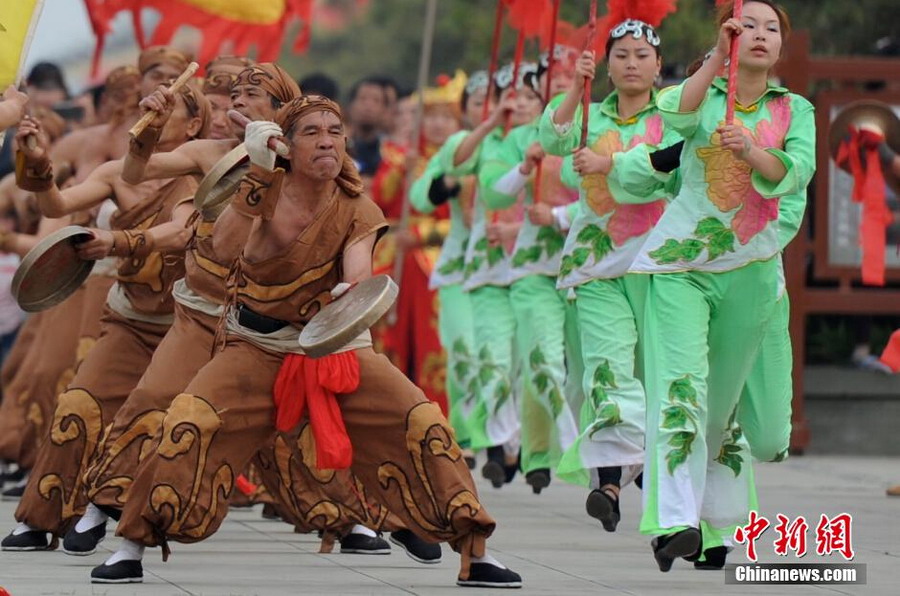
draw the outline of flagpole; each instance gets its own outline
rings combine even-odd
[[[413,159],[407,162],[417,163],[420,153],[420,140],[424,107],[424,90],[427,85],[433,45],[437,6],[437,0],[427,0],[426,16],[424,26],[422,48],[419,64],[417,85],[418,99],[412,133],[413,142],[410,149]],[[411,208],[409,198],[410,189],[414,181],[416,172],[414,167],[408,167],[405,174],[404,191],[402,198],[401,217],[398,229],[402,232],[408,229]],[[404,265],[405,251],[398,245],[395,255],[393,277],[397,284],[401,283]],[[397,322],[397,301],[395,301],[387,315],[387,321],[390,326]]]

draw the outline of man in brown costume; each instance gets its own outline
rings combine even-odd
[[[373,247],[387,225],[377,206],[363,195],[358,173],[346,154],[346,139],[338,105],[317,95],[295,99],[279,110],[274,131],[270,122],[251,123],[246,143],[253,164],[230,205],[217,222],[213,237],[232,221],[244,218],[252,230],[229,276],[229,294],[220,349],[170,405],[146,458],[139,465],[116,532],[125,538],[121,549],[92,572],[92,582],[141,582],[143,547],[161,545],[167,556],[166,541],[195,542],[214,534],[224,517],[235,476],[256,452],[256,446],[270,442],[290,412],[302,413],[295,407],[304,391],[303,372],[315,375],[326,391],[308,395],[310,410],[339,412],[339,421],[315,415],[310,420],[320,468],[350,468],[367,490],[399,516],[411,530],[433,542],[448,541],[463,557],[459,585],[520,587],[521,578],[485,553],[485,541],[496,526],[477,498],[474,483],[446,420],[432,403],[383,356],[373,352],[368,332],[349,345],[348,351],[314,360],[304,357],[296,341],[300,330],[331,297],[331,291],[341,283],[354,283],[371,276]],[[266,148],[267,134],[279,135],[282,128],[292,151],[287,171],[274,169],[275,153]],[[325,450],[320,430],[330,422],[337,430],[338,450]]]
[[[35,192],[42,212],[51,218],[95,207],[110,195],[120,209],[111,220],[113,231],[93,230],[94,238],[78,247],[81,258],[98,260],[111,254],[120,257],[117,282],[110,290],[103,319],[101,336],[59,398],[47,439],[43,444],[15,516],[20,525],[0,543],[4,550],[42,550],[55,547],[56,539],[84,508],[83,472],[95,454],[102,432],[137,383],[154,350],[173,321],[172,283],[184,275],[183,251],[191,233],[186,224],[194,210],[190,202],[196,186],[194,179],[185,177],[133,186],[121,181],[122,161],[113,161],[96,168],[83,183],[61,191],[53,183],[52,166],[42,142],[35,150],[21,144],[16,177],[20,186]],[[177,95],[176,105],[167,127],[159,133],[160,148],[172,149],[191,138],[202,137],[208,127],[209,107],[205,97],[188,84]],[[43,136],[39,125],[26,118],[18,130],[19,139],[29,135]]]
[[[10,400],[0,408],[0,457],[16,461],[21,469],[29,470],[34,464],[38,448],[44,439],[56,405],[56,398],[71,381],[78,366],[99,336],[101,316],[108,292],[114,280],[115,256],[97,262],[85,284],[64,302],[39,315],[43,321],[36,333],[36,339],[9,386]],[[136,112],[142,76],[134,66],[122,66],[111,71],[106,80],[106,92],[110,97],[113,120],[121,120]],[[68,222],[86,224],[92,216],[88,210],[60,219],[42,218],[35,235],[7,234],[1,242],[20,252],[30,249],[39,239]],[[90,158],[79,154],[76,161],[58,169],[57,184],[63,185],[61,177],[70,175],[74,167],[86,174],[95,166]],[[63,129],[44,118],[37,117],[51,144]],[[3,499],[18,499],[24,493],[25,481],[3,491]],[[100,210],[106,223],[97,223],[98,227],[108,229],[108,207],[116,208],[108,201]],[[66,151],[57,144],[50,149],[51,159],[59,157],[63,162]]]
[[[249,222],[227,218],[219,224],[215,243],[211,234],[217,214],[204,211],[195,224],[195,235],[186,255],[186,277],[175,284],[176,321],[156,352],[140,383],[119,411],[87,475],[90,500],[102,506],[89,505],[84,516],[66,536],[63,547],[68,554],[91,554],[104,536],[108,516],[118,517],[143,452],[144,441],[156,435],[166,408],[211,357],[213,339],[225,296],[225,280],[232,262],[236,259],[250,230]],[[341,551],[362,554],[387,554],[390,546],[371,529],[390,530],[392,541],[402,547],[412,559],[425,563],[440,562],[440,548],[426,543],[407,530],[382,507],[365,500],[365,491],[349,473],[315,469],[315,457],[309,455],[309,429],[302,426],[289,435],[279,435],[256,455],[253,460],[267,488],[273,493],[279,513],[299,531],[326,530],[325,548],[330,548],[331,535],[341,536]],[[301,94],[295,83],[277,64],[261,64],[246,68],[236,79],[232,96],[235,108],[256,119],[273,119],[277,106]],[[186,144],[170,154],[153,153],[147,161],[130,152],[124,170],[152,177],[183,171],[196,166],[194,148],[222,153],[228,144],[201,140]],[[163,126],[172,101],[169,92],[160,88],[144,106],[162,110],[154,125]],[[152,143],[139,148],[146,152],[152,150]],[[196,160],[205,167],[206,159]]]

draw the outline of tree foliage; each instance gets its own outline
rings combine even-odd
[[[289,36],[281,59],[290,71],[300,76],[316,71],[325,72],[337,80],[345,92],[353,81],[370,74],[388,74],[408,89],[415,85],[426,5],[425,0],[379,0],[370,2],[370,9],[343,31],[331,32],[314,29],[311,47],[307,55],[295,56],[288,50],[294,35]],[[791,16],[795,29],[810,29],[814,52],[821,54],[874,54],[877,39],[888,37],[900,38],[900,19],[896,18],[897,0],[822,0],[816,3],[805,0],[780,0]],[[432,77],[440,73],[451,73],[457,68],[472,70],[486,67],[489,56],[495,4],[494,0],[441,0],[438,4],[438,13],[431,71]],[[678,12],[668,18],[661,27],[663,59],[677,77],[686,65],[703,54],[713,45],[715,37],[714,0],[680,0]],[[577,26],[586,22],[589,0],[562,0],[561,17]],[[501,59],[508,60],[513,56],[515,34],[507,26],[501,44]],[[535,59],[539,50],[533,41],[526,48],[526,58]],[[600,72],[595,93],[603,93],[605,76]]]

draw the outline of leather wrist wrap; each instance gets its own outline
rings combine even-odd
[[[16,181],[18,187],[24,190],[32,192],[42,192],[47,191],[53,186],[53,179],[52,164],[48,156],[45,155],[38,159],[29,159],[22,151],[17,151],[15,163]]]
[[[162,129],[148,126],[138,135],[130,140],[129,147],[129,155],[143,162],[147,162],[154,150],[159,139]]]
[[[153,237],[140,230],[118,230],[112,232],[114,240],[113,246],[110,253],[115,256],[133,259],[139,261],[144,259],[154,250],[154,242]]]

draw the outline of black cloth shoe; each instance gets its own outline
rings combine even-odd
[[[695,569],[700,570],[721,570],[725,564],[728,551],[726,546],[716,546],[703,551],[703,561],[699,561],[699,554],[695,557],[685,559],[693,561]]]
[[[18,501],[22,496],[26,487],[26,482],[24,479],[19,483],[1,492],[0,497],[3,501]]]
[[[601,490],[592,490],[586,500],[586,511],[588,515],[600,521],[604,529],[608,532],[615,532],[618,524],[621,518],[618,498],[614,498],[607,493]]]
[[[48,532],[39,530],[25,532],[17,535],[11,533],[0,542],[0,550],[7,551],[37,551],[52,550],[51,546],[51,542],[48,538]]]
[[[510,588],[522,588],[522,579],[520,575],[509,569],[498,567],[489,563],[477,563],[473,562],[470,566],[469,576],[468,579],[458,578],[457,585],[465,587]]]
[[[261,514],[263,519],[272,520],[280,520],[281,516],[275,506],[267,503],[263,505],[262,513]]]
[[[471,456],[464,456],[464,459],[467,466],[469,470],[473,470],[475,469],[477,465],[477,461],[475,456]]]
[[[442,556],[442,552],[440,544],[429,543],[422,539],[410,530],[405,529],[391,532],[390,537],[391,542],[401,547],[411,559],[423,564],[436,564],[441,562]]]
[[[343,554],[358,554],[381,555],[390,554],[391,550],[390,545],[383,539],[377,536],[373,537],[362,534],[356,534],[350,533],[339,541],[341,545],[340,552]]]
[[[103,564],[93,569],[91,573],[91,583],[107,583],[111,584],[132,583],[142,583],[143,579],[142,564],[140,560],[123,560],[111,565]]]
[[[487,448],[487,460],[482,469],[482,475],[485,479],[489,480],[494,488],[501,488],[506,481],[506,474],[504,464],[504,452],[502,446],[495,446]]]
[[[63,552],[69,555],[78,556],[86,556],[96,552],[97,545],[104,540],[106,533],[106,521],[83,532],[77,532],[74,525],[66,534],[63,541]]]
[[[701,546],[701,535],[699,530],[695,528],[688,528],[676,533],[654,538],[651,543],[656,561],[661,572],[666,572],[670,570],[675,559],[681,557],[688,557],[697,553]]]
[[[24,479],[28,471],[18,468],[14,470],[8,470],[0,474],[0,487],[5,483],[17,483]]]
[[[526,474],[526,483],[530,485],[534,494],[540,494],[542,490],[550,485],[551,481],[550,469],[536,469]]]

